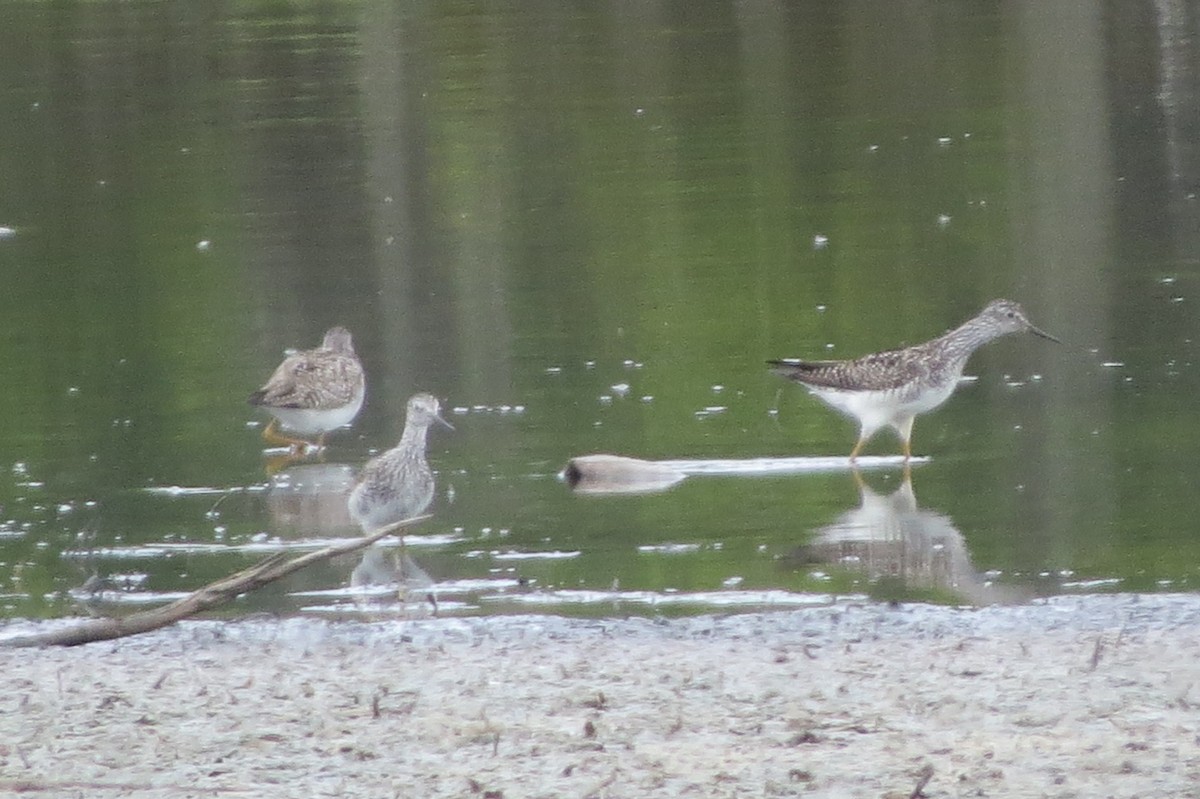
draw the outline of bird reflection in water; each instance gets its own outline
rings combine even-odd
[[[434,580],[408,554],[406,550],[376,544],[365,550],[361,560],[352,571],[350,577],[350,587],[355,590],[356,597],[362,604],[371,587],[396,587],[401,598],[424,592],[426,601],[431,604],[433,612],[437,614],[438,604],[433,590]]]
[[[334,536],[344,535],[354,530],[356,525],[349,515],[346,498],[355,481],[354,467],[341,463],[293,463],[272,476],[265,500],[272,532],[283,537],[292,538],[311,535]]]
[[[424,513],[432,503],[435,491],[435,479],[426,457],[427,434],[430,426],[436,423],[453,430],[452,426],[441,417],[439,401],[433,395],[421,393],[410,398],[407,405],[405,426],[399,444],[366,463],[351,490],[348,502],[349,514],[367,536],[383,527]],[[400,552],[392,560],[392,569],[385,569],[387,558],[381,548],[373,547],[367,551],[357,570],[364,581],[367,575],[380,574],[391,571],[405,591],[409,586],[410,578],[418,573],[431,586],[432,580],[411,561],[404,549],[404,537],[400,533]]]
[[[1015,602],[1023,599],[1016,590],[994,584],[974,569],[964,538],[948,516],[918,507],[909,470],[905,470],[900,488],[885,496],[873,490],[856,470],[853,474],[860,493],[860,507],[843,513],[832,523],[818,529],[813,541],[796,553],[806,561],[834,564],[863,573],[869,578],[875,598],[895,601],[948,595],[953,601],[981,605]]]

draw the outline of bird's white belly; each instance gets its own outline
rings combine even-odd
[[[361,410],[365,396],[365,391],[358,391],[350,403],[341,407],[328,409],[270,408],[270,413],[277,418],[281,426],[288,430],[304,435],[318,434],[334,430],[350,423]]]
[[[888,425],[895,425],[904,420],[934,409],[946,401],[952,395],[957,381],[948,381],[945,385],[931,387],[919,392],[908,390],[866,391],[850,391],[819,387],[810,388],[810,392],[832,407],[858,420],[865,429],[875,429]]]
[[[404,485],[398,488],[394,486],[379,487],[361,483],[354,488],[348,500],[348,508],[352,519],[361,526],[365,533],[423,513],[432,503],[434,496],[434,483],[430,481],[418,487],[417,493],[410,493],[404,490]]]

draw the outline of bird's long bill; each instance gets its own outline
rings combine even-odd
[[[1030,324],[1028,329],[1032,333],[1038,336],[1056,343],[1063,344],[1061,340]]]
[[[435,414],[434,417],[435,420],[440,423],[447,428],[453,431],[455,430],[454,426],[443,418],[440,414]]]

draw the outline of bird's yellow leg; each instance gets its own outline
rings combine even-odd
[[[310,445],[307,441],[286,436],[278,431],[277,419],[273,419],[263,431],[262,436],[263,440],[270,444],[277,445],[288,446],[297,454],[302,452]]]
[[[857,458],[867,439],[861,436],[849,455],[849,459],[852,464],[856,463]]]

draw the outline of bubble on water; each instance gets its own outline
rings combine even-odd
[[[827,236],[823,234],[817,234],[813,236],[812,244],[813,248],[818,250],[826,248],[828,246],[829,240]]]
[[[195,247],[198,252],[207,252],[211,247],[211,241],[206,239],[200,241],[196,243]]]

